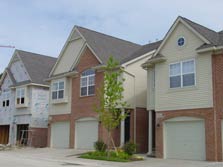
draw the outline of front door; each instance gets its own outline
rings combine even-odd
[[[129,141],[130,141],[130,112],[127,117],[125,119],[125,141],[124,139],[125,143]]]

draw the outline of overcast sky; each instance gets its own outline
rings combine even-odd
[[[155,41],[157,38],[161,40],[179,14],[214,30],[219,31],[223,29],[223,0],[188,0],[184,1],[176,0],[105,0],[0,0],[0,45],[14,45],[18,49],[34,52],[51,56],[57,57],[67,38],[73,26],[78,25],[121,38],[140,44],[144,44]],[[0,72],[2,72],[7,65],[15,49],[4,48],[0,48]]]

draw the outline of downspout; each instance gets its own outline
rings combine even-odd
[[[124,70],[123,70],[126,74],[133,78],[133,82],[134,88],[133,87],[134,99],[134,106],[133,104],[134,112],[133,110],[134,114],[134,115],[133,119],[134,117],[133,125],[134,123],[134,127],[133,130],[134,128],[133,137],[134,143],[136,143],[136,115],[137,117],[136,112],[136,95],[135,80],[135,75],[132,74]]]

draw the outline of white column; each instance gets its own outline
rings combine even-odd
[[[152,155],[152,144],[153,140],[152,142],[153,135],[152,137],[153,134],[152,129],[152,112],[150,109],[149,114],[149,119],[147,120],[149,120],[148,135],[148,153],[146,154],[151,155]]]
[[[124,140],[125,136],[124,138],[125,134],[125,122],[123,119],[121,122],[120,136],[120,146],[121,148],[124,144]],[[124,109],[122,109],[122,115],[124,115]]]

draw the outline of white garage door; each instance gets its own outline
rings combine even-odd
[[[94,147],[94,141],[95,143],[98,139],[98,121],[94,119],[90,118],[83,118],[85,119],[81,119],[75,122],[75,148],[80,149],[93,149]]]
[[[205,141],[205,130],[204,121],[199,119],[186,117],[178,117],[180,118],[175,118],[171,120],[166,121],[164,127],[164,157],[167,158],[179,159],[200,160],[205,160],[206,158]]]
[[[58,148],[69,148],[69,144],[70,128],[70,123],[68,122],[59,122],[51,124],[51,147]]]

